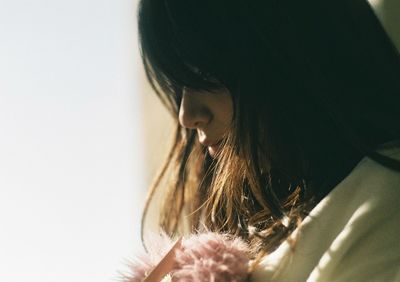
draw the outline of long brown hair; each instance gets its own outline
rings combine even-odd
[[[211,230],[230,233],[242,237],[253,246],[254,254],[272,252],[294,230],[312,207],[332,190],[351,170],[362,157],[367,156],[391,168],[400,170],[400,163],[376,152],[379,145],[399,138],[400,132],[399,120],[400,66],[399,54],[389,39],[366,1],[359,0],[317,1],[249,1],[141,0],[139,7],[139,32],[143,62],[148,79],[156,92],[174,117],[177,124],[174,143],[162,170],[150,191],[143,218],[155,192],[162,183],[168,186],[161,213],[160,226],[172,235],[181,232],[182,222],[188,222],[192,232],[204,226]],[[177,119],[184,86],[196,90],[218,91],[222,85],[229,90],[235,106],[232,127],[226,134],[221,152],[214,160],[197,141],[196,131],[180,127]]]

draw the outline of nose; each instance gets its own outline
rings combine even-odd
[[[179,122],[181,126],[190,129],[195,129],[203,127],[210,122],[212,118],[212,114],[210,110],[207,106],[203,101],[200,93],[196,93],[192,91],[184,89],[182,94],[182,98],[180,107],[179,112]]]

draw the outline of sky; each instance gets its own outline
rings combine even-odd
[[[59,1],[0,0],[0,281],[13,282],[29,281],[36,282],[64,282],[117,281],[119,270],[126,270],[125,262],[141,248],[139,237],[139,223],[146,183],[144,178],[142,124],[140,68],[135,21],[136,0],[79,0]]]

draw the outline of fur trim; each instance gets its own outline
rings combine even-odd
[[[207,281],[236,282],[245,281],[247,277],[248,273],[249,260],[248,255],[248,245],[239,238],[233,238],[229,235],[210,232],[190,236],[182,239],[182,247],[175,252],[176,257],[175,266],[171,273],[171,280],[175,282],[203,282]],[[158,263],[173,245],[172,240],[165,234],[161,234],[150,241],[154,243],[148,253],[144,255],[138,256],[132,262],[130,266],[131,274],[124,279],[124,282],[139,282],[144,280],[145,278]]]

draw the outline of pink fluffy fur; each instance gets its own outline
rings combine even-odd
[[[237,282],[246,280],[248,273],[248,266],[249,262],[248,255],[248,245],[238,238],[232,238],[228,235],[209,232],[189,236],[182,239],[182,248],[176,251],[176,260],[174,269],[171,273],[172,281],[185,282],[223,281]],[[164,233],[156,240],[154,238],[150,241],[155,244],[153,244],[146,255],[137,257],[133,262],[131,266],[131,275],[125,279],[125,282],[141,282],[151,270],[155,267],[165,254],[171,247],[173,243]]]
[[[130,270],[130,274],[126,275],[123,275],[123,282],[142,282],[145,278],[153,269],[160,261],[172,246],[174,242],[164,233],[159,234],[151,234],[148,239],[148,242],[152,242],[152,244],[148,246],[148,252],[139,254],[130,261],[129,266]]]

